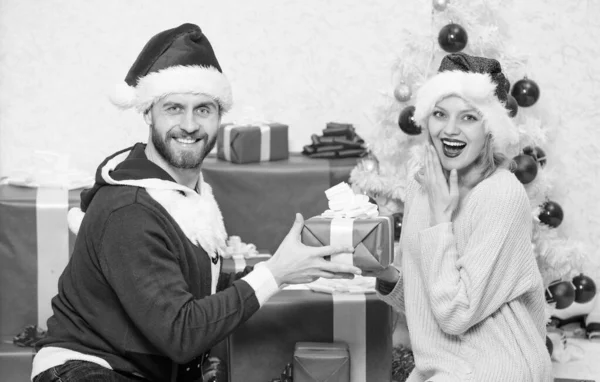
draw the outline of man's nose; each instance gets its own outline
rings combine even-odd
[[[189,112],[182,116],[182,120],[180,124],[181,129],[185,131],[190,134],[195,132],[201,128],[200,124],[196,119],[193,113]]]

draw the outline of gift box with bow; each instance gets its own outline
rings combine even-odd
[[[329,245],[350,246],[354,248],[354,253],[339,254],[331,257],[331,261],[353,264],[362,270],[364,276],[369,276],[383,269],[393,261],[394,220],[392,216],[378,216],[377,206],[368,202],[368,196],[354,194],[346,183],[341,183],[325,191],[329,201],[329,209],[321,215],[306,220],[301,236],[302,243],[311,246],[325,246]]]

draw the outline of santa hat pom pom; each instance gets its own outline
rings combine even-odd
[[[109,96],[111,102],[118,107],[122,109],[128,109],[135,106],[137,96],[136,95],[136,89],[124,82],[115,86],[112,92]]]
[[[83,219],[85,214],[84,213],[80,208],[73,208],[68,211],[67,219],[69,228],[76,236],[78,232]]]

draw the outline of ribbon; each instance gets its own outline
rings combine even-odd
[[[258,126],[260,130],[261,137],[260,150],[260,161],[270,161],[271,157],[271,127],[267,124],[263,123],[249,124],[235,124],[227,125],[225,126],[223,132],[223,155],[227,161],[231,161],[231,134],[232,130],[238,128],[251,127]]]
[[[379,213],[377,205],[369,202],[368,196],[354,193],[346,182],[342,182],[324,191],[329,202],[328,203],[329,209],[322,213],[321,216],[327,218],[334,218],[338,217],[351,218],[372,218],[377,217]]]
[[[224,156],[227,161],[231,161],[231,132],[234,127],[237,127],[237,125],[228,125],[224,127],[223,136],[223,150]]]
[[[58,280],[69,260],[69,232],[67,220],[68,207],[68,191],[63,189],[41,188],[37,190],[36,205],[37,256],[37,267],[38,271],[37,280],[38,327],[46,329],[46,320],[52,315],[51,300],[58,292]]]
[[[368,380],[367,374],[366,355],[367,348],[366,333],[367,332],[366,321],[367,310],[366,305],[366,296],[363,294],[343,294],[333,293],[333,340],[347,343],[350,351],[351,382],[363,382]]]
[[[330,227],[330,245],[334,246],[353,247],[353,220],[345,218],[333,218]],[[353,265],[353,253],[343,253],[331,256],[331,262]]]
[[[260,125],[261,136],[260,157],[260,161],[269,161],[271,157],[270,153],[271,139],[271,127],[268,125]]]

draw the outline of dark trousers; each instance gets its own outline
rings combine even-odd
[[[34,378],[33,382],[77,382],[81,381],[90,382],[100,381],[105,382],[115,382],[146,381],[145,379],[131,375],[127,375],[101,366],[94,363],[85,361],[73,360],[66,363],[49,369],[43,372]]]

